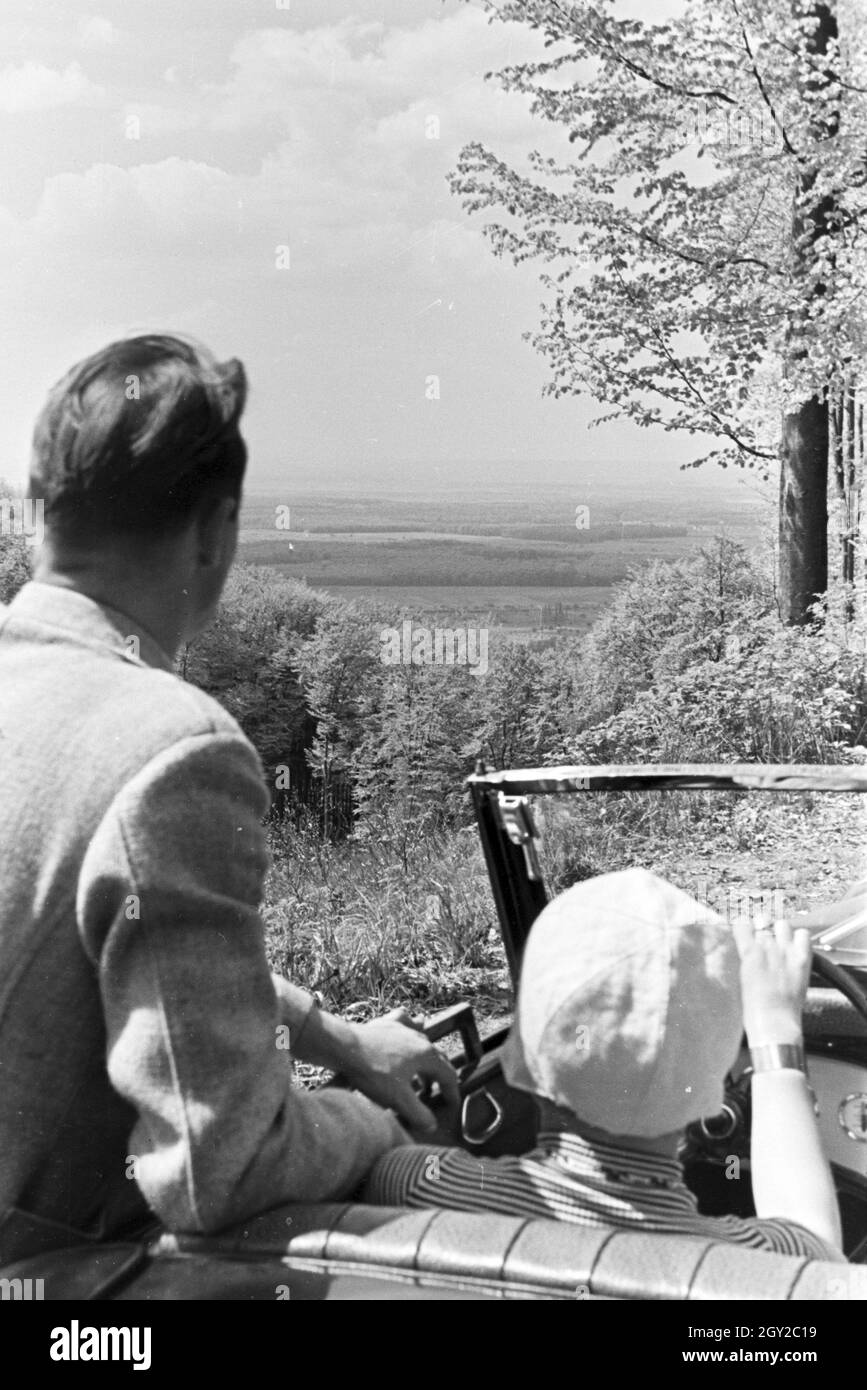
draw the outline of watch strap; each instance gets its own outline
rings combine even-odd
[[[768,1044],[750,1048],[750,1057],[754,1073],[781,1070],[796,1070],[806,1074],[807,1069],[803,1043],[795,1044]]]

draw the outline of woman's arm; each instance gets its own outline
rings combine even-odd
[[[795,1221],[839,1249],[842,1244],[839,1210],[830,1168],[822,1146],[812,1094],[805,1073],[798,1066],[797,1053],[803,1046],[801,1017],[809,979],[812,950],[809,931],[781,920],[772,925],[742,919],[733,927],[741,959],[741,980],[745,1029],[753,1057],[751,1161],[753,1194],[758,1217]]]

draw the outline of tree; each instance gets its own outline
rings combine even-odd
[[[543,662],[542,653],[535,653],[524,643],[513,641],[500,644],[497,660],[485,678],[479,681],[478,712],[472,739],[466,749],[468,756],[480,757],[495,769],[533,765],[539,761],[541,749],[538,693]]]
[[[293,663],[297,647],[314,633],[318,619],[332,601],[328,597],[271,571],[241,564],[230,574],[216,620],[179,654],[178,673],[219,700],[239,722],[258,751],[278,809],[285,805],[287,780],[304,796],[307,788],[306,750],[313,738],[314,728]]]
[[[585,653],[586,684],[584,693],[585,719],[589,724],[625,709],[641,691],[667,687],[673,677],[695,664],[720,662],[752,644],[750,633],[772,609],[770,585],[741,546],[719,537],[714,544],[675,562],[657,561],[644,567],[616,591],[613,602],[597,621],[588,638]]]
[[[310,768],[321,789],[322,828],[326,837],[341,827],[343,793],[348,790],[354,754],[361,742],[372,689],[378,682],[380,644],[377,635],[380,627],[371,608],[333,599],[320,615],[314,632],[296,647],[291,659],[308,709],[315,722],[315,733],[306,757]]]
[[[7,604],[30,578],[32,552],[26,541],[21,537],[14,535],[0,535],[0,604]]]
[[[17,534],[14,525],[10,525],[9,501],[17,496],[16,490],[0,476],[0,604],[7,604],[31,577],[33,550],[23,534]]]
[[[463,149],[451,184],[471,213],[497,209],[501,219],[484,227],[496,254],[539,263],[546,298],[533,343],[549,363],[551,395],[587,394],[610,408],[600,419],[628,418],[640,425],[687,432],[713,443],[693,461],[779,471],[780,611],[787,622],[807,622],[815,596],[827,590],[827,481],[832,438],[829,413],[843,391],[863,392],[867,122],[867,21],[857,0],[686,0],[681,16],[657,24],[618,16],[614,1],[484,0],[497,19],[524,23],[543,33],[550,57],[509,67],[497,75],[505,89],[528,95],[535,115],[566,129],[579,157],[567,161],[535,151],[523,170],[511,166],[477,143]]]
[[[816,388],[808,395],[809,386],[784,410],[781,445],[780,494],[781,543],[780,550],[780,594],[783,611],[795,620],[810,615],[810,607],[828,587],[827,513],[828,462],[830,443],[830,384],[815,383]],[[797,377],[799,365],[809,357],[803,331],[827,292],[825,269],[836,262],[840,211],[838,189],[821,185],[819,161],[815,155],[802,158],[796,171],[791,230],[791,276],[798,299],[787,315],[783,365],[783,378]],[[805,145],[833,139],[839,132],[840,114],[835,81],[839,35],[836,15],[827,4],[814,4],[808,11],[814,27],[804,29],[804,50],[807,62],[797,75],[798,91],[808,116]],[[808,98],[829,97],[828,103]]]
[[[359,814],[357,835],[386,842],[407,867],[411,852],[445,826],[455,824],[466,812],[462,781],[472,766],[462,750],[471,733],[476,701],[490,676],[474,677],[465,666],[398,664],[379,667],[365,703],[362,735],[352,762]]]
[[[855,383],[850,380],[836,396],[830,416],[833,475],[839,519],[840,555],[840,572],[846,595],[846,615],[850,621],[856,614],[855,595],[858,578],[856,566],[857,544],[861,532],[864,471],[864,403],[859,398]]]

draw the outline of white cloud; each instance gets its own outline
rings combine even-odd
[[[509,159],[551,136],[528,112],[526,99],[483,82],[484,72],[510,60],[510,40],[504,26],[489,27],[478,12],[469,8],[406,33],[356,21],[311,30],[266,30],[246,35],[233,49],[233,76],[223,86],[210,85],[175,101],[127,103],[124,110],[141,122],[141,136],[171,149],[167,136],[201,132],[202,158],[156,157],[127,168],[107,163],[48,177],[35,216],[18,222],[13,238],[65,262],[73,244],[98,260],[124,252],[132,262],[170,251],[175,266],[189,265],[194,280],[201,270],[203,246],[234,264],[233,277],[257,276],[273,268],[276,245],[291,245],[293,284],[315,285],[324,275],[341,276],[407,274],[424,285],[445,271],[473,281],[491,275],[492,259],[478,228],[465,222],[458,202],[450,196],[445,178],[465,141],[482,138]],[[214,132],[241,133],[260,151],[258,162],[247,153],[244,173],[224,167],[215,154]],[[438,138],[430,138],[430,116],[439,121]],[[140,150],[129,141],[129,156],[134,160]]]
[[[9,113],[37,112],[75,104],[93,104],[103,99],[104,90],[89,80],[78,63],[72,62],[62,71],[31,61],[19,66],[8,66],[0,72],[0,110]]]
[[[107,18],[100,16],[89,16],[80,19],[78,25],[78,34],[81,44],[87,48],[104,48],[112,45],[118,41],[118,31],[113,23]]]
[[[158,102],[139,101],[125,103],[122,109],[122,123],[127,133],[126,138],[143,140],[174,135],[187,131],[200,130],[203,124],[201,114],[190,106],[179,101],[171,105]]]
[[[448,105],[455,94],[470,86],[478,99],[485,87],[484,73],[511,60],[516,25],[489,25],[481,11],[468,7],[444,19],[430,20],[414,29],[384,29],[382,25],[352,20],[333,25],[301,30],[259,29],[243,37],[230,55],[235,71],[224,87],[214,89],[221,98],[224,118],[240,125],[257,123],[271,114],[292,118],[298,110],[313,109],[318,116],[343,115],[352,104],[369,119],[423,102]],[[544,51],[538,36],[523,28],[520,37],[520,50],[524,58],[541,57]]]
[[[69,173],[57,175],[47,181],[35,216],[18,227],[27,240],[49,249],[55,262],[66,253],[75,257],[83,243],[96,261],[117,253],[129,257],[131,270],[138,255],[171,255],[180,259],[201,260],[201,244],[221,242],[236,223],[237,205],[236,181],[224,171],[205,163],[173,157],[154,164],[143,164],[126,169],[110,164],[94,165],[83,175]]]

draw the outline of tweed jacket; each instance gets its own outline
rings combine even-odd
[[[18,1234],[28,1221],[40,1245],[109,1237],[149,1211],[171,1230],[209,1232],[286,1201],[340,1198],[354,1189],[379,1155],[408,1138],[392,1116],[356,1094],[306,1093],[293,1086],[291,1056],[313,1003],[309,996],[268,972],[259,908],[269,860],[262,821],[268,802],[259,758],[237,724],[214,700],[174,675],[168,657],[130,618],[73,590],[31,581],[0,612],[0,1264],[34,1248]]]

